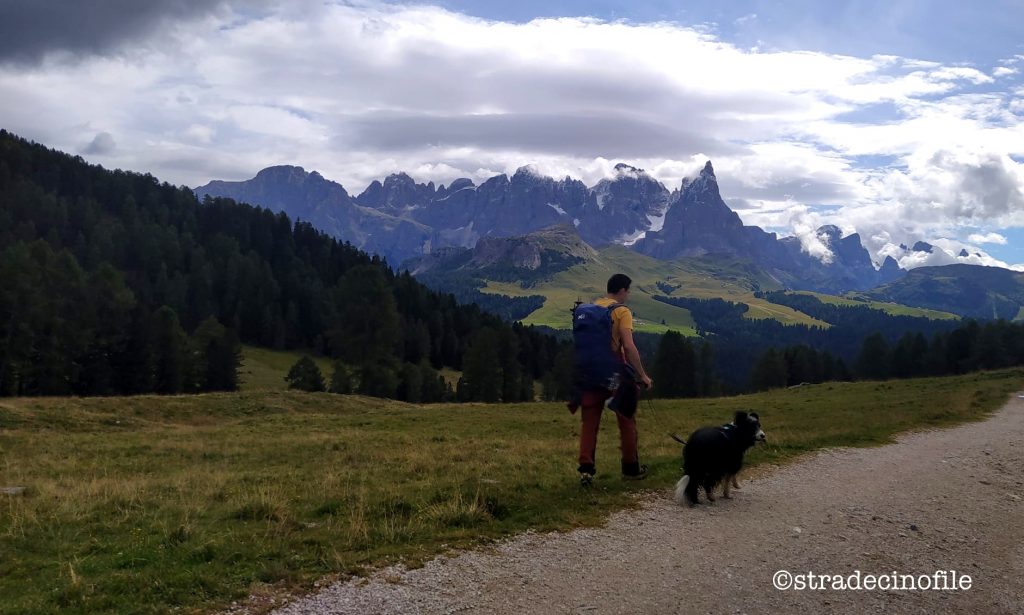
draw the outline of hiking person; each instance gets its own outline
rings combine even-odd
[[[581,408],[581,428],[578,472],[582,486],[591,486],[596,473],[595,454],[601,416],[606,400],[610,399],[609,408],[615,411],[620,437],[622,475],[624,479],[637,480],[647,477],[648,467],[639,463],[637,425],[635,416],[640,382],[649,390],[653,384],[643,367],[640,355],[633,340],[633,320],[631,310],[624,305],[628,300],[632,280],[625,274],[617,273],[607,281],[607,295],[589,304],[578,305],[573,311],[574,319],[573,331],[577,357],[577,392],[569,403],[571,413]]]

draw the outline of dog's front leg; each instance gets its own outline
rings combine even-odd
[[[724,482],[723,493],[723,497],[726,499],[730,499],[730,486],[734,483],[735,479],[735,475],[730,475],[732,476],[727,476]]]
[[[738,474],[733,474],[731,478],[732,486],[733,488],[740,489],[740,486],[738,485],[737,478]]]

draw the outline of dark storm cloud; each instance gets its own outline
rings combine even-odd
[[[0,0],[0,62],[32,63],[41,59],[49,52],[65,52],[73,54],[102,54],[115,49],[123,43],[139,39],[168,23],[204,16],[218,10],[226,3],[222,0]]]
[[[511,149],[571,156],[640,157],[677,157],[695,151],[705,152],[709,155],[725,155],[741,153],[741,148],[700,133],[692,132],[670,125],[630,117],[545,114],[533,113],[495,114],[447,116],[375,114],[354,119],[347,123],[343,141],[347,146],[359,149],[387,151],[414,150],[427,146],[454,147],[467,146],[488,149]]]

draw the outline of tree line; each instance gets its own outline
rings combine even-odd
[[[749,390],[754,370],[769,349],[805,347],[802,351],[791,350],[799,364],[807,363],[811,349],[817,356],[812,359],[820,372],[841,374],[850,370],[866,337],[874,332],[880,334],[891,344],[906,332],[919,333],[927,337],[956,328],[960,322],[953,320],[934,320],[922,317],[898,316],[863,306],[840,306],[824,304],[814,296],[783,293],[768,293],[761,296],[776,303],[792,307],[828,324],[828,327],[786,324],[773,319],[752,319],[744,316],[750,308],[745,304],[716,299],[699,299],[680,297],[654,297],[659,301],[688,309],[696,324],[698,333],[712,344],[717,370],[725,392],[741,392]]]
[[[762,353],[752,370],[750,388],[758,390],[838,380],[881,380],[962,374],[982,370],[999,369],[1024,365],[1024,323],[1015,323],[1002,320],[981,322],[969,320],[951,331],[936,332],[930,339],[919,332],[906,332],[893,343],[878,331],[865,336],[852,368],[847,368],[843,361],[805,345],[792,346],[781,349],[770,348]]]
[[[284,214],[223,199],[198,201],[190,189],[161,183],[150,175],[108,170],[0,131],[0,351],[0,395],[169,393],[236,389],[240,342],[275,349],[305,350],[333,357],[343,367],[348,388],[361,393],[412,399],[435,393],[424,381],[436,382],[442,366],[462,370],[482,329],[490,329],[503,340],[507,366],[501,400],[519,398],[525,377],[542,378],[552,367],[561,343],[537,329],[510,324],[471,305],[460,305],[453,296],[429,290],[406,273],[396,275],[381,258],[366,254]],[[480,377],[469,370],[464,395],[476,398]]]

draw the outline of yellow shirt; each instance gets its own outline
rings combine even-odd
[[[633,321],[630,309],[617,309],[612,312],[613,327],[612,330],[612,352],[619,354],[625,358],[624,350],[621,344],[621,331],[628,330],[633,331]],[[603,297],[593,301],[597,305],[608,307],[616,302],[612,299]]]

